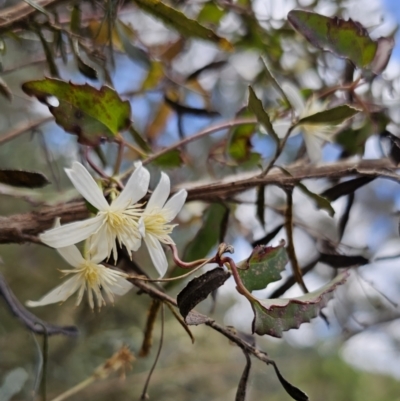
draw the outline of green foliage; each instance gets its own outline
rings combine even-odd
[[[357,109],[348,105],[343,105],[332,108],[325,110],[309,116],[303,118],[298,121],[297,125],[306,124],[314,124],[316,125],[321,124],[326,124],[337,125],[342,123],[348,119],[354,116],[361,111]]]
[[[130,105],[128,101],[122,101],[116,91],[104,85],[99,91],[87,84],[83,85],[76,85],[60,80],[47,78],[39,81],[32,81],[24,83],[22,87],[25,93],[31,96],[35,96],[42,102],[47,104],[57,123],[67,132],[77,135],[80,143],[94,146],[99,143],[102,138],[106,138],[112,141],[122,131],[128,129],[131,124],[130,115]],[[49,96],[56,97],[60,105],[56,107],[47,102]]]
[[[221,235],[221,230],[223,226],[224,218],[226,207],[220,204],[217,203],[210,205],[204,213],[203,222],[200,229],[193,240],[189,243],[185,249],[183,259],[189,261],[200,259],[206,257],[209,252],[217,245]]]
[[[277,247],[261,246],[256,247],[248,259],[243,261],[238,264],[239,272],[240,277],[244,285],[249,291],[260,290],[266,288],[270,283],[281,280],[281,273],[285,270],[285,266],[289,260],[283,243]]]
[[[133,0],[141,9],[159,19],[176,30],[185,37],[191,37],[214,42],[224,50],[228,51],[232,51],[232,44],[226,39],[219,36],[209,29],[203,26],[196,21],[187,17],[181,12],[167,5],[159,0]]]
[[[378,42],[373,41],[370,37],[367,30],[359,23],[352,20],[344,20],[337,17],[331,18],[320,15],[315,13],[298,10],[292,10],[288,15],[288,19],[295,29],[299,31],[306,39],[316,47],[322,50],[330,51],[340,57],[347,58],[353,62],[356,66],[361,68],[372,67],[378,48]],[[386,63],[382,62],[385,66],[390,56],[388,51]]]

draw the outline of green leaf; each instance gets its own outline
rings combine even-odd
[[[8,170],[2,169],[0,172],[0,183],[5,184],[16,187],[34,188],[38,188],[43,187],[51,183],[43,174],[35,172],[24,171],[20,170]]]
[[[215,203],[208,207],[204,214],[202,226],[192,241],[187,246],[184,252],[183,260],[188,261],[194,261],[206,257],[213,247],[217,245],[220,237],[220,232],[226,209],[226,207],[217,203]]]
[[[268,115],[264,109],[261,100],[258,99],[254,91],[250,85],[249,87],[249,95],[248,106],[251,111],[255,114],[257,119],[260,124],[262,124],[267,131],[270,136],[274,139],[277,144],[279,144],[279,139],[273,128],[272,124]]]
[[[107,86],[102,86],[99,90],[87,84],[83,85],[76,85],[72,83],[56,79],[47,78],[42,80],[25,82],[22,87],[25,93],[31,96],[36,96],[38,100],[48,105],[50,111],[54,116],[57,124],[64,128],[64,130],[78,136],[78,142],[84,144],[94,146],[98,144],[103,137],[109,140],[113,140],[120,132],[129,128],[131,124],[130,115],[131,111],[129,102],[121,99],[115,90]],[[48,102],[48,98],[52,96],[56,97],[59,102],[59,106],[55,107]]]
[[[299,182],[296,185],[301,191],[309,197],[315,202],[317,207],[320,209],[326,210],[329,214],[331,216],[335,215],[335,211],[331,205],[330,201],[328,199],[321,195],[315,193],[309,190],[303,183]],[[292,175],[289,171],[284,168],[280,166],[279,165],[280,170],[285,174],[289,176],[293,176]]]
[[[90,79],[97,80],[98,78],[98,73],[95,68],[94,68],[85,62],[82,58],[80,52],[79,44],[78,40],[74,39],[72,39],[72,43],[71,47],[73,51],[77,64],[79,71],[85,76]]]
[[[258,299],[254,298],[251,302],[253,310],[255,315],[252,326],[253,332],[262,335],[267,334],[278,338],[282,337],[283,332],[293,328],[299,328],[302,323],[309,322],[312,318],[317,317],[320,312],[333,297],[333,292],[338,285],[343,285],[348,276],[348,272],[346,271],[318,290],[304,295],[300,297],[289,299],[279,298],[281,299]]]
[[[117,20],[115,26],[116,29],[124,50],[130,59],[136,62],[144,68],[149,69],[151,65],[150,59],[148,54],[142,49],[132,44],[132,39],[133,33],[129,26],[125,25],[121,20]]]
[[[181,151],[177,149],[174,149],[164,154],[155,159],[152,163],[164,169],[173,168],[174,168],[178,167],[182,165],[183,159],[182,161]]]
[[[234,128],[232,131],[231,138],[228,144],[227,148],[227,152],[229,156],[237,162],[241,164],[246,161],[250,159],[252,154],[251,149],[252,149],[251,138],[255,132],[256,124],[246,124]],[[250,115],[250,111],[245,113],[241,113],[239,117],[246,117]]]
[[[286,94],[278,82],[269,69],[266,61],[262,56],[261,59],[263,63],[265,68],[263,71],[266,75],[268,81],[271,81],[272,84],[282,97],[290,108],[293,108]]]
[[[188,18],[181,12],[167,5],[160,0],[133,0],[141,9],[159,19],[169,26],[178,31],[182,36],[187,38],[191,37],[213,42],[219,45],[224,50],[229,51],[233,50],[232,44],[226,39],[219,36],[209,29],[203,26],[196,21]]]
[[[207,1],[209,2],[206,2],[198,15],[197,20],[200,23],[210,23],[215,25],[219,24],[220,20],[224,16],[225,12],[223,9],[218,6],[212,1]]]
[[[305,117],[299,120],[296,125],[307,124],[313,124],[317,125],[321,124],[337,125],[342,123],[348,119],[354,116],[362,110],[360,110],[355,108],[348,105],[341,105],[336,107],[319,112],[315,114]]]
[[[43,34],[40,27],[35,27],[34,30],[35,32],[38,36],[41,42],[43,48],[50,73],[53,77],[59,77],[59,73],[58,68],[55,61],[55,56],[49,44],[43,35]]]
[[[335,211],[331,205],[330,201],[326,198],[309,190],[303,183],[299,182],[296,185],[300,190],[313,200],[314,200],[316,204],[319,209],[322,209],[327,211],[331,217],[335,215]]]
[[[284,241],[277,247],[265,246],[261,245],[257,246],[253,251],[251,255],[247,260],[243,261],[238,264],[239,274],[244,285],[249,291],[260,290],[266,288],[270,283],[281,280],[281,274],[285,269],[288,259],[287,253],[284,247]]]
[[[376,73],[380,73],[385,67],[390,57],[393,44],[393,39],[381,38],[376,42],[371,39],[366,29],[361,24],[350,19],[347,21],[337,17],[331,18],[310,12],[298,10],[291,10],[288,15],[288,19],[292,26],[312,44],[319,49],[332,52],[339,57],[350,59],[358,68],[370,68]]]

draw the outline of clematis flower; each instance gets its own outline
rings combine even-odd
[[[183,206],[187,196],[186,190],[181,190],[178,192],[166,202],[170,192],[170,179],[166,174],[162,173],[161,178],[148,203],[140,219],[140,231],[148,250],[153,263],[161,277],[165,275],[168,265],[167,259],[161,243],[168,244],[175,244],[169,235],[175,226],[174,224],[169,224],[176,216]]]
[[[44,232],[39,236],[42,242],[54,248],[63,248],[84,240],[90,237],[91,247],[89,251],[93,254],[99,253],[101,249],[105,248],[107,258],[113,253],[114,261],[117,257],[117,242],[126,247],[128,251],[136,251],[141,245],[141,236],[139,230],[139,220],[142,212],[141,205],[136,204],[147,192],[150,176],[149,172],[139,163],[121,193],[109,204],[95,181],[83,165],[75,161],[71,169],[65,170],[72,183],[85,199],[98,210],[97,216],[85,220],[67,224]]]
[[[54,289],[37,301],[27,301],[26,305],[30,307],[42,306],[64,301],[78,291],[76,305],[80,304],[86,289],[87,289],[89,306],[94,309],[94,298],[99,309],[105,302],[102,293],[102,290],[112,304],[114,300],[114,295],[123,295],[129,291],[133,286],[130,282],[126,280],[127,274],[111,269],[99,264],[106,257],[105,252],[96,254],[85,259],[75,245],[56,249],[60,254],[74,269],[66,270],[61,270],[64,274],[73,276]]]
[[[291,135],[301,134],[302,132],[308,156],[313,163],[319,162],[322,158],[322,147],[324,142],[332,140],[332,136],[337,130],[337,125],[327,124],[311,124],[305,123],[296,126],[292,131]],[[327,108],[327,103],[321,102],[313,96],[306,102],[305,102],[296,88],[289,84],[283,84],[283,88],[299,119],[307,117],[326,110]],[[273,125],[275,131],[279,137],[283,138],[292,124],[292,123],[286,120],[277,120]]]

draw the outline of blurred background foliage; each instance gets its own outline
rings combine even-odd
[[[312,94],[321,95],[360,76],[348,61],[314,48],[292,29],[286,18],[290,9],[301,8],[327,15],[355,19],[366,27],[372,38],[395,36],[397,29],[391,2],[302,0],[173,1],[165,3],[184,14],[167,12],[155,1],[48,1],[44,11],[39,2],[2,0],[1,11],[18,6],[36,10],[26,18],[0,19],[1,106],[0,111],[0,168],[42,171],[53,183],[37,191],[17,189],[0,184],[0,216],[9,216],[78,197],[62,169],[83,158],[84,147],[54,123],[46,107],[21,91],[21,83],[51,75],[74,83],[113,86],[122,97],[131,101],[133,129],[122,134],[130,146],[126,147],[122,168],[130,168],[132,162],[216,123],[254,116],[247,108],[248,84],[253,87],[274,120],[286,115],[287,107],[260,58],[261,55],[278,82],[298,86],[305,100]],[[337,301],[328,308],[329,328],[320,318],[286,334],[282,341],[258,336],[256,344],[275,360],[286,378],[309,394],[310,400],[399,401],[399,312],[392,302],[400,301],[400,276],[398,266],[398,219],[395,215],[400,199],[397,183],[379,179],[358,190],[339,249],[344,254],[362,254],[369,260],[337,295]],[[151,353],[145,359],[139,356],[150,298],[133,290],[114,304],[94,312],[84,303],[76,308],[73,300],[35,310],[35,315],[57,325],[77,325],[79,337],[52,336],[49,340],[47,386],[48,400],[81,382],[123,345],[128,345],[137,358],[124,381],[114,374],[89,386],[70,400],[138,399],[156,354],[161,322],[157,319]],[[167,308],[166,312],[164,347],[148,391],[153,400],[233,400],[245,361],[242,351],[205,326],[191,327],[196,340],[194,344]],[[257,217],[255,190],[227,203],[189,202],[180,214],[174,238],[185,261],[201,257],[213,252],[221,237],[236,247],[235,260],[245,259],[251,252],[251,244],[282,223],[283,191],[266,188],[265,225]],[[161,170],[168,172],[174,185],[215,179],[252,170],[273,157],[275,141],[254,123],[216,133],[171,152],[149,164],[153,189]],[[351,94],[339,91],[333,101],[358,99],[365,113],[323,149],[324,162],[347,157],[384,158],[379,135],[384,129],[399,135],[399,65],[396,47],[385,73],[373,79],[365,73],[366,83]],[[20,302],[38,298],[56,285],[66,264],[54,251],[35,244],[0,244],[0,270]],[[0,303],[0,386],[6,384],[8,375],[18,368],[27,373],[19,376],[21,390],[9,400],[33,399],[37,393],[42,337],[35,337],[14,318],[4,303]],[[302,267],[315,258],[318,236],[330,241],[347,203],[342,198],[332,203],[338,216],[334,219],[310,206],[310,200],[295,189],[296,249]],[[250,334],[252,314],[229,282],[219,291],[212,318]],[[254,360],[247,399],[289,400],[270,367]],[[116,144],[102,143],[90,157],[110,174],[117,155]],[[301,136],[291,137],[278,163],[291,163],[305,154]],[[332,268],[320,262],[305,280],[312,290],[333,276]],[[152,275],[156,274],[144,249],[135,254],[135,261]],[[307,186],[319,193],[331,185],[327,180],[309,181]],[[230,210],[227,234],[221,234],[226,209]],[[169,285],[168,292],[174,297],[185,284]],[[213,304],[209,299],[198,308],[208,315]],[[300,295],[300,289],[295,285],[284,296]],[[287,237],[280,229],[271,243]],[[267,298],[277,286],[259,294]]]

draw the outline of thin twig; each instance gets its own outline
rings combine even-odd
[[[151,378],[159,359],[161,352],[163,344],[164,337],[165,315],[165,308],[164,303],[162,303],[161,310],[161,330],[159,346],[157,352],[156,357],[150,371],[148,375],[141,395],[140,400],[147,400],[148,398],[147,391],[150,381]]]
[[[285,227],[287,235],[288,243],[287,247],[287,251],[293,272],[297,282],[305,293],[309,292],[305,284],[303,279],[301,270],[296,254],[294,246],[293,229],[293,188],[287,188],[286,191],[287,199],[285,215]]]

